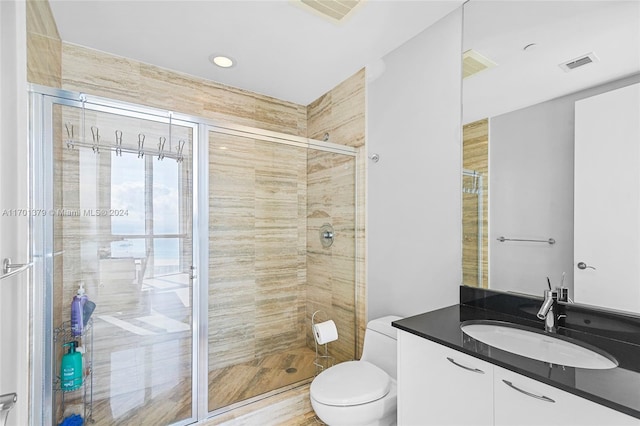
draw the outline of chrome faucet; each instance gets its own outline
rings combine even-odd
[[[559,301],[568,302],[568,289],[564,288],[557,288],[554,290],[545,290],[543,303],[537,314],[538,318],[545,321],[545,331],[552,333],[556,333],[560,319],[565,318],[564,310],[557,302]]]

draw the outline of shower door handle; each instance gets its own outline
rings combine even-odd
[[[191,271],[189,275],[189,278],[192,280],[198,277],[197,276],[195,273],[196,267],[192,265],[190,268]]]

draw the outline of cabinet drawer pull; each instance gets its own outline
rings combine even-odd
[[[458,363],[453,359],[449,357],[446,358],[446,359],[453,364],[459,367],[469,371],[481,374],[485,374],[483,373],[485,372],[479,369],[465,366]]]
[[[537,395],[524,390],[519,388],[512,384],[512,382],[503,379],[502,381],[507,385],[517,391],[534,398],[539,399],[546,402],[554,403],[556,402],[552,399],[543,395]]]

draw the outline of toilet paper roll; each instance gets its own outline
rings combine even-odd
[[[314,334],[317,344],[325,344],[334,341],[338,339],[338,334],[336,326],[333,320],[330,320],[320,323],[314,325]]]

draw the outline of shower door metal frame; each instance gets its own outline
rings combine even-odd
[[[200,138],[198,121],[190,116],[82,94],[69,91],[31,84],[29,88],[31,97],[30,144],[31,178],[31,211],[44,213],[32,217],[34,266],[32,295],[33,322],[31,393],[32,402],[30,416],[35,425],[57,424],[53,408],[54,394],[53,385],[54,364],[53,356],[53,258],[63,253],[54,253],[53,228],[53,215],[45,212],[54,211],[53,186],[53,155],[54,131],[53,113],[54,105],[73,107],[162,123],[192,128],[192,160],[193,175],[198,176]],[[197,271],[199,267],[199,240],[197,232],[199,225],[198,209],[200,194],[198,178],[192,181],[192,278],[191,282],[192,294],[192,365],[197,366],[199,361],[198,344],[201,312],[198,292],[194,290],[199,288]],[[198,405],[198,370],[192,367],[191,376],[191,417],[173,424],[181,426],[199,421],[201,415]]]
[[[358,199],[360,195],[359,180],[359,149],[344,145],[252,127],[227,123],[190,115],[92,95],[34,84],[28,84],[31,104],[30,117],[31,210],[45,212],[53,209],[53,105],[59,105],[82,108],[119,115],[193,128],[192,164],[193,169],[192,224],[193,260],[192,281],[192,398],[191,417],[173,424],[180,426],[198,422],[234,408],[282,391],[281,389],[212,412],[208,411],[208,286],[209,233],[198,230],[208,230],[209,216],[208,193],[209,189],[208,144],[209,132],[241,136],[271,142],[350,156],[354,158],[354,358],[357,354],[359,338],[358,309],[360,302],[358,295],[359,221]],[[53,217],[48,214],[32,218],[33,239],[32,248],[34,262],[32,280],[33,338],[31,344],[32,360],[30,417],[34,425],[45,424],[54,421],[52,380],[54,371],[52,358],[53,350],[53,257],[62,253],[53,253]]]

